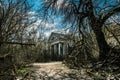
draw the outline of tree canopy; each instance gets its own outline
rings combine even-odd
[[[108,43],[106,42],[104,32],[103,34],[102,29],[109,18],[115,14],[120,12],[120,1],[118,0],[47,0],[43,2],[44,7],[43,8],[46,13],[47,11],[47,14],[60,15],[62,15],[62,18],[64,23],[68,23],[69,21],[69,26],[71,23],[72,27],[76,27],[74,28],[76,29],[81,33],[79,34],[83,34],[83,29],[85,29],[89,27],[89,29],[93,30],[93,31],[95,34],[96,38],[99,48],[100,57],[102,57],[102,58],[106,56],[106,54],[108,54],[111,49],[112,49],[113,52],[117,52],[118,51],[114,50],[110,47]]]

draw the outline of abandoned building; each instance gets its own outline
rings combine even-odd
[[[70,44],[70,42],[68,42],[67,37],[67,35],[59,33],[52,32],[48,40],[49,44],[49,52],[51,56],[52,54],[52,60],[62,60],[67,53],[68,53],[68,49]]]
[[[48,40],[49,44],[49,50],[48,50],[50,55],[52,56],[52,60],[62,60],[65,56],[65,55],[69,53],[71,49],[70,49],[75,42],[72,40],[76,39],[76,41],[79,41],[79,38],[76,38],[79,36],[72,36],[69,34],[64,34],[52,32]],[[112,46],[118,47],[119,44],[117,43],[120,43],[119,40],[120,42],[120,33],[119,33],[120,31],[118,29],[119,27],[115,24],[110,24],[109,27],[111,31],[109,31],[105,28],[103,28],[103,32],[104,32],[107,43]],[[94,57],[98,58],[99,56],[99,49],[97,43],[95,39],[94,35],[95,36],[93,32],[91,30],[91,35],[92,33],[93,37],[91,39],[93,42],[93,49],[91,49]],[[81,57],[83,57],[82,55]],[[95,49],[97,50],[94,50]]]

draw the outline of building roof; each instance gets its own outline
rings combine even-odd
[[[52,32],[48,40],[50,42],[52,42],[64,39],[66,35],[65,34]]]

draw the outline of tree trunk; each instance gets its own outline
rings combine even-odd
[[[107,54],[109,53],[110,49],[110,47],[107,43],[105,39],[104,33],[102,31],[102,27],[101,26],[99,27],[100,26],[95,27],[94,25],[94,28],[92,27],[95,34],[98,45],[99,49],[99,59],[101,60],[105,59]]]
[[[2,50],[3,45],[2,44],[0,41],[0,80],[15,80],[15,75],[13,73],[14,69],[13,64],[14,63],[12,59],[13,59],[13,56],[11,55],[3,56],[9,53],[4,53],[4,50]]]

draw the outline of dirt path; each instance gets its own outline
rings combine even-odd
[[[81,74],[76,70],[70,69],[63,64],[61,63],[63,62],[51,62],[49,63],[33,63],[32,66],[32,70],[34,71],[34,75],[36,75],[36,79],[34,80],[92,80],[89,78],[86,79],[86,76],[85,76]]]

